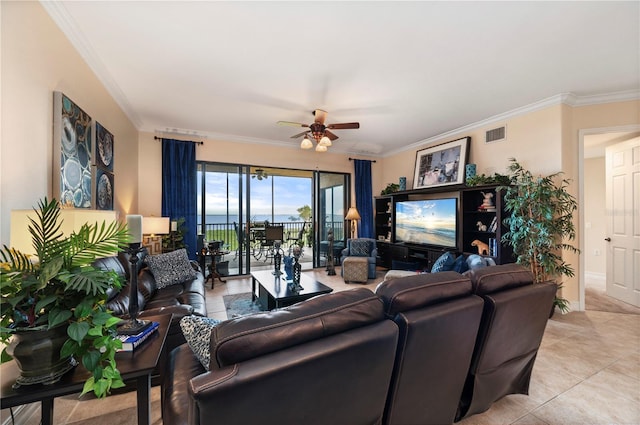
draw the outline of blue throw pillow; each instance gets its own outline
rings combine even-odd
[[[453,270],[453,268],[455,261],[455,257],[451,252],[446,252],[438,258],[434,264],[433,264],[431,272],[434,273],[445,271],[449,271]]]
[[[457,272],[462,274],[462,273],[466,272],[469,268],[465,258],[464,255],[459,255],[456,259],[453,266],[453,271]]]

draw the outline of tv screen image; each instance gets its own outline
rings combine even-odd
[[[400,242],[425,245],[432,245],[453,248],[457,247],[456,225],[457,221],[457,198],[444,198],[440,199],[419,200],[399,201],[395,203],[395,241]]]

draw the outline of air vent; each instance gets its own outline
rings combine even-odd
[[[486,131],[486,135],[485,142],[488,143],[505,140],[506,138],[506,126],[502,126],[497,128]]]

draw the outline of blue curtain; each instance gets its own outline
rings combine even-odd
[[[355,182],[356,205],[361,218],[358,229],[358,237],[374,238],[374,218],[373,205],[372,184],[371,161],[354,159]]]
[[[172,221],[184,217],[186,230],[184,237],[184,241],[187,246],[187,251],[190,259],[196,259],[197,237],[196,204],[196,196],[197,192],[195,143],[171,139],[162,139],[162,216],[169,217]]]

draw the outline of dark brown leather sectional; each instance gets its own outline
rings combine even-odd
[[[185,343],[171,353],[163,387],[163,420],[165,424],[374,424],[445,424],[485,410],[506,394],[527,393],[531,371],[557,288],[554,283],[532,284],[532,274],[516,264],[488,268],[465,275],[449,272],[404,277],[383,282],[374,293],[364,288],[323,295],[278,311],[260,313],[223,322],[214,329],[210,341],[210,371],[206,371]]]
[[[194,279],[163,288],[158,288],[152,273],[148,269],[145,264],[146,250],[139,254],[138,295],[139,317],[143,319],[147,316],[152,316],[166,314],[173,314],[165,345],[167,352],[180,345],[186,343],[179,325],[180,319],[187,315],[207,316],[205,289],[203,276],[196,262],[193,262],[193,267],[197,271]],[[94,262],[95,267],[116,272],[124,284],[120,290],[113,288],[108,291],[107,308],[113,311],[114,315],[125,318],[129,316],[130,288],[129,278],[130,264],[128,254],[122,252],[115,256],[99,259]]]

